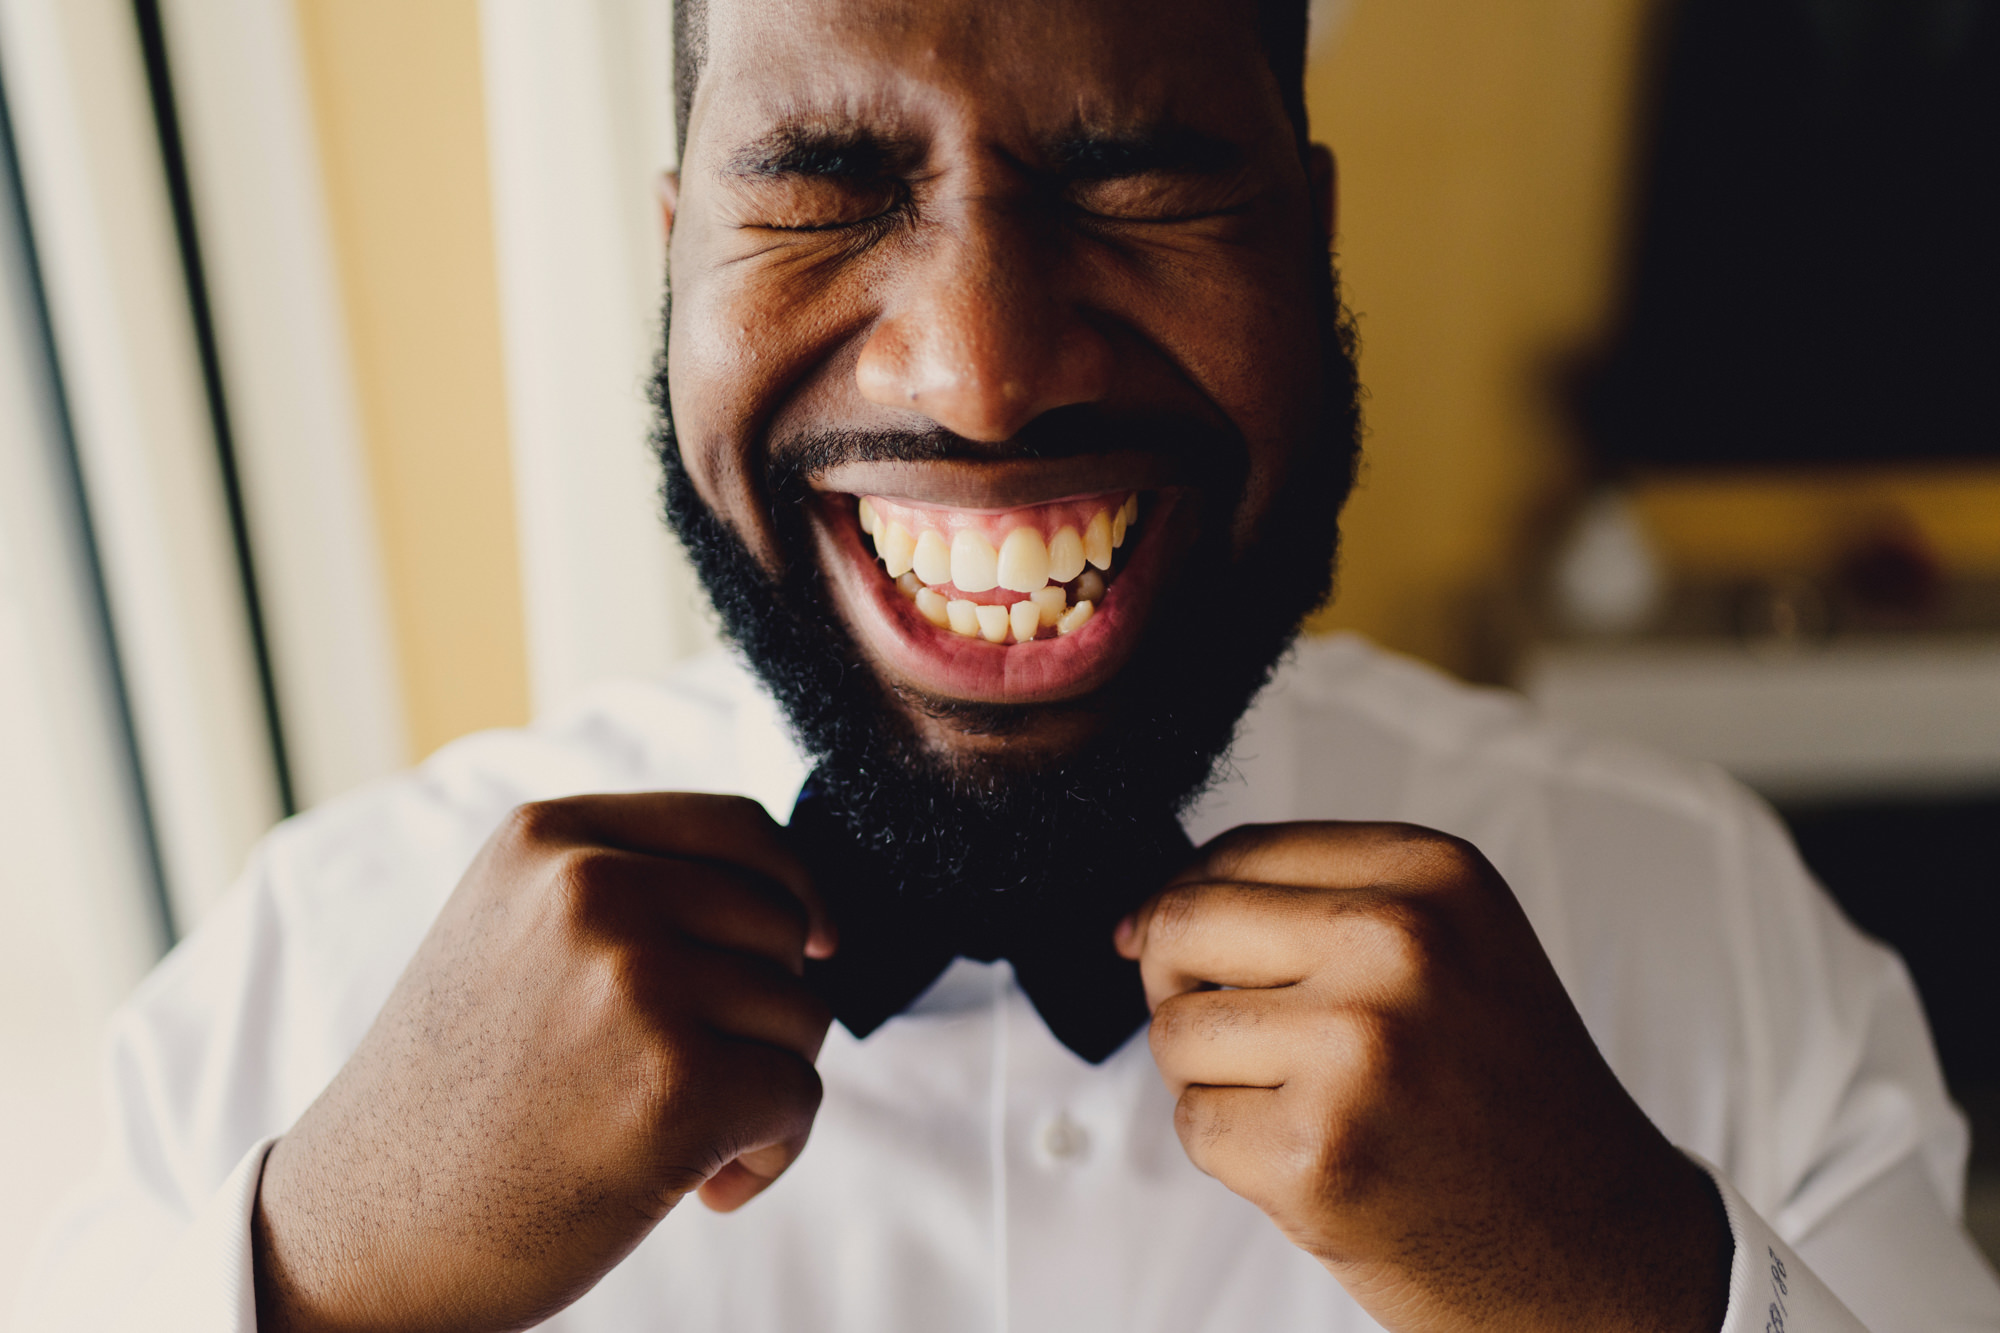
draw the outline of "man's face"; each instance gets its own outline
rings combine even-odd
[[[711,0],[707,62],[691,116],[671,242],[670,426],[692,486],[772,582],[814,586],[898,724],[946,766],[1057,762],[1121,726],[1118,696],[1138,677],[1200,679],[1139,660],[1150,654],[1227,657],[1234,641],[1281,644],[1307,607],[1263,595],[1273,581],[1322,592],[1353,437],[1344,362],[1327,265],[1331,164],[1302,155],[1248,1],[1183,0]],[[1255,556],[1282,549],[1321,565],[1300,575]]]

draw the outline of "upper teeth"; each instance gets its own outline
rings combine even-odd
[[[947,513],[920,509],[872,497],[859,499],[857,518],[887,570],[929,622],[965,637],[982,638],[995,643],[1028,641],[1044,633],[1068,634],[1087,622],[1106,590],[1103,576],[1139,512],[1136,492],[1117,505],[1100,505],[1083,521],[1060,521],[1048,537],[1034,526],[1019,523],[1006,530],[996,551],[988,532],[964,519],[934,527],[925,519]],[[947,584],[958,593],[984,593],[999,589],[1028,596],[1014,604],[977,603],[936,590]],[[1079,506],[1068,510],[1082,520]]]

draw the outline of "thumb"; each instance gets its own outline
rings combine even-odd
[[[803,1149],[805,1140],[801,1139],[770,1145],[746,1152],[723,1167],[698,1188],[699,1199],[711,1210],[720,1213],[733,1212],[759,1194],[780,1176]]]

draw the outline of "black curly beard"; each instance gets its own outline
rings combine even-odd
[[[653,384],[665,510],[719,613],[724,633],[779,703],[816,770],[809,787],[827,825],[844,831],[876,892],[998,919],[1053,893],[1068,898],[1160,862],[1179,835],[1175,820],[1213,782],[1240,718],[1295,638],[1303,621],[1331,592],[1341,509],[1352,483],[1361,427],[1354,337],[1331,267],[1315,295],[1322,333],[1324,409],[1312,438],[1303,441],[1254,545],[1232,559],[1225,522],[1242,494],[1248,451],[1233,433],[1181,419],[1129,419],[1081,406],[1048,413],[1009,444],[1019,453],[1050,456],[1128,448],[1174,453],[1194,475],[1205,506],[1201,534],[1178,583],[1160,591],[1160,605],[1227,608],[1199,638],[1156,611],[1133,655],[1112,683],[1086,700],[1050,706],[976,705],[890,692],[870,668],[834,607],[808,531],[809,478],[823,468],[851,459],[991,457],[948,433],[830,435],[770,441],[763,493],[769,499],[785,572],[773,579],[700,497],[680,457],[664,351]],[[1011,756],[1003,742],[1048,707],[1096,715],[1092,738],[1071,753],[1025,759]],[[976,758],[942,752],[921,742],[906,707],[1004,741]]]

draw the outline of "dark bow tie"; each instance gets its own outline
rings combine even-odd
[[[1137,964],[1119,957],[1111,941],[1116,922],[1151,896],[1192,856],[1192,846],[1169,811],[1120,840],[1119,854],[1099,863],[1118,866],[1117,873],[1088,873],[1072,884],[1050,885],[1016,897],[996,893],[981,901],[904,891],[890,865],[862,848],[809,780],[796,805],[789,826],[795,848],[811,870],[841,934],[834,958],[806,961],[806,979],[850,1033],[862,1039],[913,1003],[958,956],[989,962],[1004,958],[1050,1031],[1068,1048],[1090,1063],[1101,1063],[1149,1019]]]

